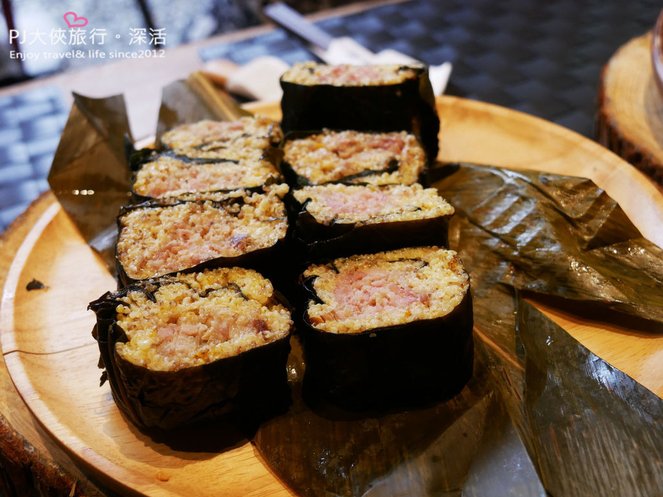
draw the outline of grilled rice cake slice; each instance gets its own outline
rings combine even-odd
[[[455,252],[435,247],[421,247],[336,259],[326,264],[310,266],[304,274],[304,284],[312,296],[307,305],[302,329],[306,365],[305,389],[312,402],[321,398],[346,408],[357,410],[390,408],[417,405],[450,398],[462,389],[472,375],[473,363],[472,309],[468,278]]]
[[[140,198],[160,198],[171,197],[189,193],[201,193],[247,189],[255,189],[282,181],[279,170],[269,161],[264,159],[248,160],[192,159],[167,153],[152,152],[148,154],[134,174],[132,188],[133,193]]]
[[[330,333],[356,334],[382,328],[403,325],[417,321],[441,318],[452,313],[466,297],[469,289],[469,278],[458,256],[454,251],[433,247],[418,247],[337,259],[329,263],[309,267],[303,274],[317,297],[307,305],[306,320],[318,330]]]
[[[244,190],[223,194],[184,196],[145,202],[123,208],[118,219],[119,232],[116,253],[121,279],[125,282],[145,279],[176,272],[206,267],[253,264],[268,256],[269,251],[284,243],[288,226],[286,209],[282,199],[288,190],[287,185],[274,185],[266,188],[266,193],[252,193]]]
[[[132,421],[141,427],[169,429],[241,408],[268,407],[268,403],[279,401],[278,396],[287,395],[286,362],[289,350],[289,336],[293,325],[288,308],[275,292],[271,282],[255,271],[241,268],[221,268],[196,273],[180,274],[139,282],[114,293],[108,293],[89,305],[98,317],[94,335],[98,342],[101,355],[100,367],[104,368],[117,404]]]
[[[217,121],[205,120],[193,123],[180,125],[164,133],[160,139],[161,145],[177,154],[193,158],[248,160],[270,157],[274,152],[282,140],[283,136],[279,125],[276,121],[260,116],[246,116],[233,121]]]
[[[304,187],[291,193],[298,210],[295,225],[295,239],[304,245],[310,259],[380,251],[408,246],[435,245],[446,246],[449,220],[454,212],[453,207],[440,196],[435,188],[424,189],[421,185],[390,185],[384,186],[364,185],[325,184],[325,185]]]
[[[421,141],[426,151],[429,162],[435,161],[439,149],[438,136],[440,125],[434,97],[427,70],[425,66],[371,65],[360,66],[350,65],[329,66],[312,62],[294,64],[281,78],[283,93],[281,104],[283,118],[281,124],[284,132],[317,130],[325,128],[370,131],[406,131],[415,134]]]
[[[287,336],[292,325],[290,314],[286,307],[274,298],[274,289],[269,281],[254,270],[233,267],[180,274],[129,288],[116,297],[116,322],[125,332],[128,341],[116,343],[115,349],[119,356],[133,364],[157,371],[177,371],[184,368],[198,366],[240,354],[245,351],[276,341]]]
[[[324,130],[319,133],[308,134],[300,137],[295,134],[286,140],[284,146],[284,169],[293,183],[300,186],[317,185],[336,182],[360,184],[412,184],[417,182],[426,169],[426,157],[423,149],[415,136],[404,132],[378,133],[347,130],[343,131]]]

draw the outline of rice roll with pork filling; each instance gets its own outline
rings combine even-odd
[[[279,124],[275,121],[261,116],[251,116],[232,121],[217,121],[205,120],[178,126],[164,133],[160,138],[160,143],[164,148],[172,150],[175,154],[194,158],[244,160],[266,158],[271,159],[278,155],[278,147],[283,137]]]
[[[303,274],[303,282],[310,295],[304,315],[304,348],[307,367],[306,378],[307,390],[344,407],[356,409],[392,407],[449,398],[459,392],[471,376],[473,363],[472,310],[468,276],[455,252],[435,247],[418,247],[336,259],[328,263],[310,266]]]
[[[139,282],[114,293],[108,293],[88,306],[96,313],[97,324],[93,333],[99,345],[101,356],[100,367],[105,369],[104,378],[109,379],[113,396],[119,407],[132,422],[143,428],[170,429],[240,409],[269,409],[271,405],[287,402],[286,362],[289,351],[289,339],[292,323],[289,311],[276,295],[270,282],[255,271],[241,268],[221,268],[197,273],[180,274]]]
[[[427,69],[423,66],[375,65],[328,65],[311,62],[294,64],[281,78],[283,93],[281,104],[283,117],[281,124],[284,132],[317,130],[325,128],[370,131],[405,131],[415,134],[423,143],[429,163],[436,159],[439,150],[438,137],[440,123]]]
[[[253,193],[241,190],[225,194],[215,194],[186,196],[149,201],[124,207],[118,219],[118,238],[116,253],[120,278],[123,283],[150,278],[181,271],[232,265],[248,265],[252,267],[259,267],[275,254],[285,240],[288,224],[286,211],[282,198],[288,191],[287,185],[275,185],[266,189],[266,193]]]
[[[420,184],[379,186],[369,185],[328,184],[304,187],[291,193],[298,207],[295,229],[296,237],[312,256],[335,256],[421,245],[447,245],[448,219],[453,215],[454,209],[432,188],[424,189]]]
[[[335,182],[354,184],[414,184],[426,170],[425,152],[414,135],[403,132],[381,133],[371,133],[348,130],[344,131],[323,130],[322,132],[302,135],[294,134],[287,137],[284,146],[283,171],[292,183],[300,186],[325,184]]]
[[[201,193],[247,189],[254,189],[281,181],[280,172],[272,163],[264,159],[248,160],[192,159],[167,153],[151,151],[144,154],[134,174],[132,188],[133,194],[142,199],[171,197],[189,193]]]

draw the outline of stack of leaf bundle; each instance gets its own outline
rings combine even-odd
[[[445,248],[449,220],[455,210],[434,190],[418,183],[438,153],[439,120],[425,66],[330,66],[306,62],[294,66],[281,77],[284,141],[282,170],[293,191],[288,197],[294,226],[294,239],[308,265],[303,271],[302,333],[306,364],[306,391],[314,398],[321,398],[351,409],[381,409],[450,397],[459,391],[471,376],[473,359],[472,334],[472,309],[467,275],[456,253]]]
[[[94,333],[100,347],[101,361],[115,400],[128,419],[145,430],[168,430],[222,415],[239,416],[259,420],[288,404],[286,363],[290,348],[289,337],[293,324],[286,301],[260,272],[283,250],[289,225],[283,197],[289,192],[279,171],[281,131],[277,122],[261,117],[243,117],[230,121],[201,121],[177,126],[161,135],[157,149],[144,149],[132,154],[132,202],[121,209],[117,222],[116,260],[121,288],[89,304],[98,317]]]
[[[438,147],[439,122],[426,67],[389,65],[357,66],[346,65],[332,66],[307,62],[295,65],[282,76],[282,126],[285,133],[282,170],[293,191],[289,199],[295,220],[295,237],[309,259],[347,255],[419,245],[447,245],[447,222],[454,209],[432,189],[425,189],[417,182],[425,176],[429,163],[436,159]]]
[[[125,283],[177,272],[223,266],[242,265],[264,270],[267,259],[283,248],[288,224],[283,198],[288,190],[279,171],[281,131],[277,122],[266,118],[249,116],[230,121],[216,121],[206,120],[180,125],[163,133],[157,150],[146,149],[133,153],[130,161],[133,171],[132,191],[134,202],[122,209],[118,218],[118,239],[116,255],[119,279]]]

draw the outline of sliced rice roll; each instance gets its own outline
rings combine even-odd
[[[304,315],[304,346],[308,389],[337,404],[353,408],[387,407],[447,398],[459,392],[471,376],[473,363],[472,310],[468,276],[455,252],[435,247],[419,247],[336,259],[326,264],[310,266],[303,274],[304,286],[310,295]]]
[[[336,256],[399,248],[406,246],[429,245],[447,245],[448,220],[454,213],[454,208],[442,198],[434,188],[424,189],[420,184],[387,186],[328,184],[326,185],[304,187],[292,193],[298,211],[295,227],[296,239],[303,243],[310,256]]]
[[[151,151],[144,152],[133,176],[132,191],[136,197],[142,199],[171,197],[189,193],[198,193],[221,192],[242,189],[255,189],[282,181],[279,170],[269,161],[262,159],[250,160],[192,159],[167,153]]]
[[[307,134],[295,134],[287,138],[284,145],[284,155],[283,170],[291,183],[299,186],[331,183],[366,184],[384,185],[389,184],[414,184],[426,170],[425,152],[414,135],[403,132],[381,133],[368,133],[349,130],[343,131],[322,130],[322,132]]]
[[[282,199],[289,189],[286,185],[276,185],[266,188],[266,193],[252,193],[244,190],[223,194],[194,195],[148,201],[124,207],[118,218],[118,241],[116,247],[116,256],[121,283],[125,283],[182,271],[196,270],[205,267],[240,265],[261,268],[279,252],[285,241],[288,225],[286,209]]]
[[[375,65],[362,66],[350,65],[333,66],[311,62],[307,62],[294,65],[281,76],[283,95],[281,102],[283,118],[281,124],[284,132],[317,130],[325,128],[371,131],[407,131],[419,137],[425,148],[429,161],[434,161],[439,151],[438,136],[440,124],[427,69],[423,66]]]
[[[292,327],[290,312],[274,291],[270,281],[254,271],[241,268],[222,268],[195,273],[180,274],[139,282],[114,293],[107,293],[88,306],[96,313],[97,321],[93,334],[98,343],[101,356],[100,367],[105,370],[102,380],[108,379],[116,403],[123,413],[138,427],[167,430],[240,409],[254,411],[287,402],[286,362],[289,351],[289,337]]]
[[[163,147],[171,150],[176,154],[193,158],[214,159],[253,160],[263,158],[273,159],[278,156],[278,146],[283,138],[281,130],[277,122],[264,117],[243,117],[234,121],[217,121],[205,120],[178,126],[164,133],[160,138],[160,142]]]

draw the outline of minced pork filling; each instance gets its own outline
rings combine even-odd
[[[137,194],[153,198],[160,198],[192,192],[205,192],[243,188],[250,188],[263,185],[273,178],[278,178],[279,172],[267,161],[191,163],[171,157],[163,156],[155,160],[144,164],[137,173],[133,189]]]
[[[454,251],[432,247],[420,248],[410,248],[370,255],[354,256],[336,260],[329,264],[312,266],[304,272],[304,277],[314,277],[313,288],[321,302],[310,301],[306,312],[310,323],[320,330],[335,333],[357,333],[377,328],[445,316],[455,309],[462,301],[469,288],[469,278],[463,268],[460,260]]]
[[[327,130],[322,133],[316,134],[303,138],[286,141],[284,148],[284,161],[288,163],[298,176],[306,178],[311,184],[321,184],[335,181],[361,174],[361,177],[353,178],[353,182],[377,184],[399,183],[410,184],[416,182],[425,165],[425,153],[414,135],[403,132],[381,133],[365,133],[354,131],[344,131],[336,132]],[[374,171],[369,177],[364,173]],[[392,172],[395,165],[398,169]]]
[[[126,274],[133,279],[144,279],[187,269],[210,260],[223,257],[234,257],[272,246],[285,236],[287,229],[287,219],[284,204],[274,191],[265,195],[259,194],[247,195],[243,204],[220,205],[210,200],[188,201],[169,206],[133,209],[120,218],[122,226],[117,243],[117,256]]]
[[[155,370],[172,371],[208,363],[272,342],[287,335],[292,325],[289,311],[273,298],[273,287],[269,281],[254,271],[240,268],[224,268],[202,273],[179,275],[160,286],[150,299],[141,291],[130,291],[117,307],[117,323],[127,334],[128,342],[115,344],[117,353],[129,362]]]
[[[434,218],[444,216],[451,216],[454,212],[454,208],[438,195],[437,190],[432,188],[424,189],[420,184],[408,185],[395,185],[387,186],[330,184],[318,186],[308,186],[294,192],[295,199],[301,204],[306,203],[306,209],[318,223],[324,224],[337,223],[361,223],[370,224],[394,221],[403,221]]]

